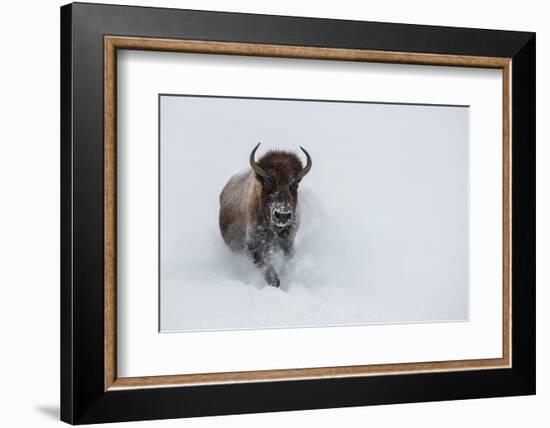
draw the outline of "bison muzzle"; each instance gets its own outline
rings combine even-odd
[[[312,164],[311,157],[305,149],[300,147],[307,159],[305,168],[296,154],[290,152],[275,150],[267,152],[256,162],[255,155],[260,143],[250,153],[250,169],[242,173],[232,176],[223,189],[220,196],[219,224],[222,236],[225,242],[232,250],[246,253],[256,266],[261,269],[268,284],[276,287],[280,286],[280,278],[273,265],[273,255],[280,250],[285,256],[290,257],[294,254],[294,241],[298,226],[298,186],[303,177],[310,171]]]

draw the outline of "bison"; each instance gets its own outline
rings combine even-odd
[[[259,142],[252,151],[249,160],[251,168],[231,177],[224,187],[220,195],[219,227],[225,243],[234,251],[246,253],[252,261],[262,272],[267,283],[279,288],[280,280],[273,264],[273,254],[279,250],[287,257],[294,255],[294,242],[298,224],[298,186],[303,177],[310,171],[312,164],[311,156],[304,148],[300,147],[307,159],[305,168],[296,154],[285,151],[273,150],[266,152],[256,163],[255,154],[260,144]]]

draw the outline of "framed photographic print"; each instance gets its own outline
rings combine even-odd
[[[75,424],[535,394],[535,37],[533,33],[75,3],[61,8],[61,223],[61,418]]]

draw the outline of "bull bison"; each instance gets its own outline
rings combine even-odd
[[[231,177],[224,187],[220,195],[219,225],[224,242],[234,251],[246,253],[257,267],[262,270],[266,283],[279,288],[280,281],[273,264],[273,254],[280,249],[284,255],[290,257],[294,252],[294,241],[298,225],[298,186],[302,178],[310,171],[312,164],[311,156],[304,148],[300,147],[308,160],[305,168],[296,154],[290,152],[275,150],[269,151],[256,162],[255,155],[260,143],[251,152],[249,161],[251,169]]]

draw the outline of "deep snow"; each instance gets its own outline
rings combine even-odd
[[[457,320],[464,320],[468,317],[467,247],[467,108],[371,104],[322,103],[162,96],[161,104],[161,331],[335,325]],[[262,276],[245,256],[233,253],[223,243],[217,225],[219,192],[229,177],[245,167],[251,148],[260,140],[264,142],[258,154],[270,147],[296,148],[303,144],[313,156],[313,168],[298,192],[302,221],[296,239],[296,256],[290,263],[280,259],[281,285],[279,289],[265,285]]]

